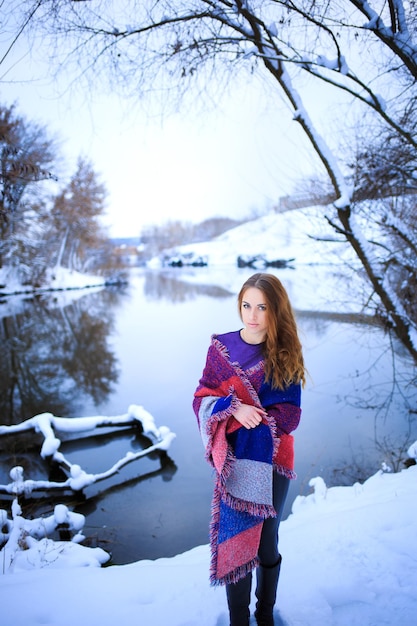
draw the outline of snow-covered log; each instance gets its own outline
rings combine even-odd
[[[122,467],[147,455],[158,450],[166,453],[176,436],[167,426],[157,427],[152,415],[141,406],[137,405],[130,405],[126,414],[112,417],[102,416],[66,418],[54,416],[50,413],[42,413],[16,425],[6,426],[0,426],[0,436],[16,434],[32,430],[43,435],[43,442],[40,452],[42,458],[55,461],[68,475],[67,480],[59,482],[43,480],[30,480],[24,478],[23,467],[17,466],[11,469],[10,474],[12,481],[6,485],[0,485],[0,492],[15,495],[24,494],[28,496],[34,491],[53,489],[70,489],[74,491],[80,491],[92,484],[110,477],[118,472]],[[129,451],[106,471],[95,474],[88,473],[77,464],[70,462],[60,450],[61,440],[57,437],[57,433],[79,433],[93,430],[99,427],[126,427],[140,424],[143,434],[151,440],[152,444],[143,450],[134,453]]]

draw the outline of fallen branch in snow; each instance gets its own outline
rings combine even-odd
[[[85,517],[78,513],[71,512],[65,505],[59,504],[55,506],[54,512],[51,516],[30,520],[24,519],[18,500],[14,499],[12,506],[12,519],[8,518],[6,511],[0,510],[0,543],[2,547],[0,553],[1,570],[3,574],[21,570],[36,569],[47,567],[58,567],[101,566],[111,558],[109,554],[100,548],[92,548],[79,545],[85,538],[81,531],[85,522]],[[70,540],[54,541],[50,537],[56,531],[70,535],[72,530],[74,534]]]
[[[66,481],[57,482],[42,480],[25,480],[23,468],[19,466],[14,467],[10,472],[12,482],[6,485],[0,485],[0,492],[15,495],[23,494],[28,497],[35,490],[58,489],[71,489],[75,491],[80,491],[92,484],[110,477],[118,472],[122,467],[147,455],[157,450],[166,452],[176,436],[167,426],[156,427],[153,416],[141,406],[131,404],[126,415],[111,417],[99,416],[93,417],[71,418],[56,417],[50,413],[39,414],[17,425],[5,426],[0,426],[0,436],[20,433],[32,430],[43,435],[44,441],[40,451],[41,458],[54,460],[69,475]],[[141,424],[143,433],[154,443],[145,449],[135,453],[130,451],[106,471],[95,474],[86,473],[78,464],[72,464],[59,450],[62,441],[56,436],[56,432],[72,433],[89,431],[102,426],[112,427],[129,426]]]

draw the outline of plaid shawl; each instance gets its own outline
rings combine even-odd
[[[264,365],[262,360],[246,373],[236,362],[230,361],[227,349],[214,334],[208,352],[206,364],[194,396],[193,407],[196,414],[208,461],[215,468],[216,478],[212,506],[212,517],[210,527],[211,562],[210,571],[210,582],[214,585],[234,583],[258,566],[258,551],[263,523],[266,518],[277,516],[272,501],[272,473],[275,469],[293,478],[293,472],[277,463],[281,438],[290,437],[292,451],[292,436],[287,434],[297,427],[301,410],[294,402],[299,403],[299,385],[291,385],[292,391],[273,389],[264,380]],[[255,429],[245,429],[232,416],[241,403],[267,408],[268,414]]]

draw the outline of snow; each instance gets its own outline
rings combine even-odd
[[[22,285],[16,268],[4,267],[0,269],[0,295],[20,294],[53,290],[60,290],[83,289],[87,287],[103,287],[105,283],[105,279],[103,277],[82,273],[60,266],[56,266],[47,270],[44,287],[36,289],[30,286]]]
[[[207,257],[210,268],[227,265],[236,266],[238,255],[253,256],[262,254],[269,260],[295,258],[296,264],[330,264],[332,255],[340,261],[340,251],[341,247],[347,252],[349,247],[345,245],[339,246],[334,250],[335,244],[322,241],[315,241],[314,238],[325,236],[329,238],[333,232],[323,218],[329,211],[329,207],[320,206],[281,213],[272,213],[234,228],[208,242],[194,243],[175,248],[183,254],[194,252],[195,256]],[[149,263],[149,267],[160,267],[160,259],[156,257]]]
[[[320,475],[310,480],[312,494],[295,498],[290,516],[280,526],[280,549],[283,559],[276,612],[276,623],[292,626],[410,626],[417,621],[417,464],[397,473],[385,466],[362,484],[328,488]],[[0,533],[9,535],[9,551],[0,551],[0,592],[1,622],[3,626],[33,626],[41,624],[56,626],[89,625],[112,626],[119,623],[182,626],[228,626],[225,589],[209,587],[209,546],[204,544],[175,557],[141,561],[126,565],[107,565],[109,556],[104,550],[82,546],[83,517],[59,503],[52,515],[42,520],[24,520],[16,498],[12,505],[12,523],[7,512],[0,510]],[[333,254],[339,257],[350,253],[346,246],[321,241],[317,246],[311,235],[321,235],[312,228],[314,213],[327,211],[328,207],[317,207],[292,214],[267,216],[229,232],[209,243],[191,245],[192,250],[210,256],[210,277],[218,270],[221,284],[234,280],[225,270],[225,265],[236,262],[236,254],[269,253],[271,258],[296,257],[296,264],[329,264]],[[34,427],[45,436],[41,454],[52,455],[61,463],[59,433],[94,428],[98,423],[110,426],[115,419],[101,416],[65,419],[45,413],[12,428],[23,430]],[[168,449],[175,435],[166,426],[156,427],[151,416],[141,407],[132,405],[123,419],[139,419],[150,436],[157,439],[158,449]],[[11,469],[11,494],[24,493],[34,487],[34,481],[25,481],[20,466]],[[310,286],[300,279],[292,296],[296,303],[310,301],[309,290],[313,289],[316,302],[319,285]],[[79,488],[99,476],[87,475],[74,463],[70,468],[72,487]],[[51,536],[62,525],[74,533],[70,541],[54,541]],[[417,459],[416,442],[407,449],[410,459]],[[204,280],[204,268],[199,269],[197,279],[192,271],[188,280]],[[26,549],[17,549],[16,543],[26,536]],[[133,455],[129,454],[118,462],[128,463]],[[60,285],[72,284],[65,276]],[[240,285],[231,284],[230,289],[237,290]]]
[[[361,485],[327,488],[319,477],[313,479],[314,491],[311,495],[298,497],[293,504],[293,513],[281,524],[280,545],[283,559],[275,621],[293,626],[410,626],[415,623],[417,608],[417,534],[415,530],[417,511],[417,464],[397,473],[378,472]],[[60,560],[55,563],[51,542],[46,537],[28,550],[33,571],[18,569],[12,574],[1,576],[0,599],[3,626],[28,626],[42,624],[61,626],[96,624],[111,626],[118,623],[190,626],[228,626],[228,616],[224,589],[210,587],[208,582],[209,548],[205,544],[173,558],[142,561],[128,565],[100,567],[101,552],[95,548],[87,558],[81,546],[69,541],[60,546]],[[55,514],[60,519],[66,512],[59,509]]]
[[[340,268],[342,261],[354,270],[359,268],[351,249],[347,243],[335,240],[335,233],[324,218],[325,215],[332,216],[333,206],[315,206],[282,213],[273,213],[243,224],[226,232],[210,241],[184,245],[171,250],[172,254],[189,255],[207,258],[209,268],[181,268],[181,280],[191,283],[204,284],[216,284],[233,293],[238,293],[243,277],[236,271],[228,271],[229,266],[236,268],[238,256],[253,257],[261,254],[267,261],[295,259],[289,263],[296,268],[296,280],[292,280],[291,268],[285,270],[285,282],[295,309],[306,310],[322,310],[338,312],[362,312],[361,298],[357,297],[363,287],[360,271],[352,271],[347,282],[340,279]],[[149,269],[160,269],[162,264],[160,257],[155,257],[148,263]],[[326,269],[325,280],[321,271],[322,267]],[[252,271],[265,271],[262,267]]]
[[[224,271],[227,266],[236,267],[238,256],[242,255],[247,257],[261,255],[268,261],[294,259],[293,265],[298,268],[310,265],[310,270],[303,273],[297,272],[297,280],[290,294],[294,304],[303,308],[322,306],[325,302],[327,310],[339,311],[341,301],[345,310],[358,310],[357,300],[352,295],[355,284],[361,282],[358,272],[353,273],[344,293],[339,281],[330,301],[328,295],[330,290],[327,282],[321,280],[313,281],[311,269],[315,266],[339,267],[342,259],[354,268],[358,264],[347,243],[335,242],[335,233],[324,218],[325,214],[331,216],[334,209],[330,206],[314,206],[294,211],[271,213],[243,224],[210,241],[180,246],[175,250],[182,254],[192,253],[197,257],[207,258],[209,266],[206,279],[213,285],[213,281],[236,294],[240,287],[240,276],[233,272]],[[49,306],[62,307],[85,294],[82,288],[89,287],[94,291],[104,288],[103,278],[81,274],[64,268],[55,268],[49,274],[49,280],[39,292],[44,292],[42,297],[48,297],[48,292],[54,293]],[[0,316],[20,313],[29,288],[23,286],[9,268],[0,268],[0,295],[17,294],[7,300],[7,307],[0,307]],[[182,273],[181,280],[201,283],[205,281],[205,268],[198,268],[198,272]],[[160,269],[161,261],[158,256],[148,263],[149,269]]]
[[[19,466],[13,467],[9,472],[12,482],[7,485],[0,485],[0,492],[12,494],[21,494],[30,495],[34,490],[57,489],[71,489],[75,491],[80,491],[94,483],[107,478],[118,472],[121,467],[157,450],[167,451],[176,436],[167,426],[156,427],[153,416],[140,405],[130,405],[125,415],[109,417],[105,416],[63,418],[55,416],[50,413],[42,413],[15,425],[0,425],[0,436],[19,433],[30,430],[41,433],[44,439],[40,451],[40,457],[45,458],[51,458],[65,470],[69,471],[69,476],[67,480],[59,482],[53,482],[42,480],[25,480],[23,468]],[[153,442],[148,447],[135,453],[129,451],[106,471],[96,474],[88,474],[77,464],[70,462],[59,450],[62,441],[56,436],[56,432],[76,434],[99,427],[124,427],[140,421],[143,433]]]

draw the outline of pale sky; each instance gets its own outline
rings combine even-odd
[[[0,78],[1,104],[17,103],[17,113],[30,121],[39,122],[62,140],[62,152],[69,176],[73,174],[77,157],[81,155],[90,160],[109,192],[106,222],[111,236],[138,236],[144,225],[180,220],[197,222],[212,216],[243,217],[255,211],[262,212],[276,204],[280,197],[292,191],[296,180],[313,171],[318,163],[301,130],[278,95],[266,97],[267,81],[254,80],[250,85],[241,83],[240,88],[221,100],[219,108],[205,111],[201,102],[196,103],[195,112],[187,108],[165,118],[149,118],[138,101],[122,99],[116,95],[93,92],[85,94],[65,89],[65,76],[58,87],[47,72],[38,80],[35,67],[25,55],[16,57],[9,69],[2,65],[3,74]]]

